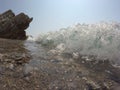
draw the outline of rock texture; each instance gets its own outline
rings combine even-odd
[[[25,40],[27,38],[25,30],[26,29],[30,26],[29,25],[33,18],[29,18],[28,16],[23,13],[21,13],[17,15],[16,15],[10,10],[7,11],[2,14],[0,14],[0,38],[13,39],[21,40]]]

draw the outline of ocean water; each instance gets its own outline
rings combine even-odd
[[[120,23],[116,22],[99,22],[101,23],[89,24],[78,24],[65,28],[60,29],[59,31],[55,31],[42,34],[41,34],[34,40],[37,44],[39,47],[39,45],[50,50],[54,50],[59,51],[62,53],[64,52],[71,53],[78,53],[82,55],[93,55],[100,59],[108,59],[115,62],[120,64],[120,57],[119,59],[120,53]]]
[[[96,88],[100,88],[101,90],[105,87],[104,86],[108,89],[116,90],[119,89],[120,77],[119,78],[120,72],[120,58],[119,60],[120,52],[120,24],[116,22],[100,22],[102,23],[90,24],[80,24],[74,25],[70,27],[61,29],[59,31],[49,32],[44,34],[40,34],[37,38],[28,38],[28,40],[24,42],[25,46],[25,48],[29,51],[31,58],[29,62],[25,64],[24,69],[25,76],[30,74],[35,73],[35,71],[42,73],[43,75],[47,75],[45,85],[49,84],[48,87],[51,90],[55,90],[55,88],[60,89],[65,89],[66,90],[71,88],[75,90],[83,90],[86,88]],[[91,86],[90,87],[85,85],[89,84]]]

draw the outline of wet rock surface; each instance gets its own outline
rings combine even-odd
[[[119,67],[115,67],[107,60],[97,60],[96,62],[96,57],[92,56],[83,55],[77,56],[79,54],[75,53],[72,55],[73,54],[67,53],[62,53],[58,54],[54,53],[50,53],[50,51],[33,42],[25,41],[27,42],[21,41],[17,41],[2,39],[0,39],[0,84],[1,90],[118,90],[120,89],[120,85],[119,80],[120,71]]]
[[[25,40],[27,38],[25,30],[26,29],[28,28],[30,23],[32,20],[32,18],[30,18],[26,15],[23,13],[19,13],[21,14],[16,15],[10,10],[7,11],[2,14],[0,14],[0,38],[13,39],[21,40]]]

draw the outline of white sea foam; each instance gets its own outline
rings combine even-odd
[[[55,47],[61,44],[61,43],[64,44],[65,50],[63,51],[72,53],[74,52],[78,52],[82,54],[89,55],[95,55],[99,57],[100,58],[107,58],[111,60],[115,60],[120,61],[120,57],[119,59],[120,53],[120,23],[114,22],[99,22],[101,23],[91,24],[78,24],[71,27],[60,29],[59,31],[49,32],[48,33],[39,35],[39,37],[35,40],[39,43],[44,46],[51,48]]]

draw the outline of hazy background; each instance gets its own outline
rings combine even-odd
[[[34,18],[34,19],[27,31],[28,33],[29,34],[35,36],[40,33],[42,32],[46,32],[56,30],[78,23],[93,23],[101,21],[120,21],[120,0],[0,0],[0,13],[1,13],[9,9],[13,10],[16,14],[23,12]]]

